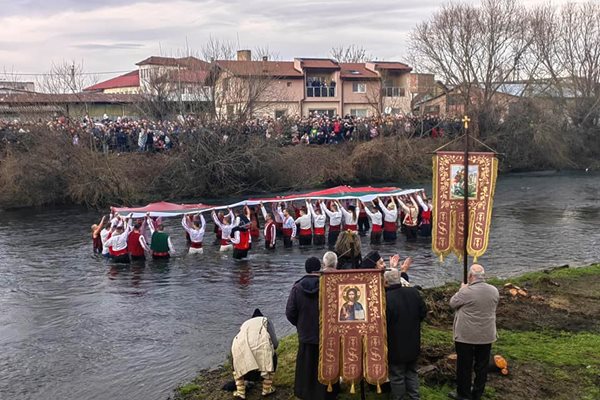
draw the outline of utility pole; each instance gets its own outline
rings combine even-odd
[[[74,62],[73,62],[70,69],[71,87],[71,88],[72,93],[75,93],[76,89],[75,80],[75,66]]]

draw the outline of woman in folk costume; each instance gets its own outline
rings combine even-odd
[[[378,198],[378,203],[380,211],[383,213],[383,219],[384,223],[383,230],[383,240],[386,242],[395,242],[397,238],[397,226],[398,210],[394,201],[392,199],[387,206],[384,205],[380,198]]]
[[[406,231],[407,241],[416,241],[417,238],[418,222],[419,209],[416,201],[413,196],[407,196],[406,203],[402,201],[401,197],[399,195],[397,198],[399,203],[405,214],[403,219],[403,223],[406,227]]]
[[[421,209],[419,217],[419,234],[424,237],[430,237],[431,235],[432,226],[431,226],[433,206],[430,199],[427,199],[423,192],[423,199],[419,194],[415,195]]]
[[[219,251],[222,252],[228,251],[233,249],[233,246],[231,245],[230,238],[232,229],[235,227],[234,215],[230,208],[228,210],[228,214],[223,217],[222,223],[213,209],[212,216],[214,223],[218,226],[221,231],[220,243],[220,247]]]
[[[273,326],[270,320],[263,316],[259,309],[255,309],[252,317],[241,325],[240,330],[233,340],[231,349],[233,362],[233,374],[235,381],[236,389],[232,396],[245,400],[246,396],[245,377],[249,377],[250,374],[259,372],[263,379],[262,386],[262,396],[267,396],[275,392],[273,385],[273,378],[277,362],[275,349],[276,350],[278,346],[278,340]]]
[[[330,202],[331,211],[324,202],[320,202],[321,211],[326,214],[329,219],[328,244],[330,248],[334,247],[340,233],[341,229],[342,213],[339,209],[335,201]]]
[[[344,222],[344,229],[350,231],[357,232],[358,217],[359,211],[357,210],[355,205],[347,205],[348,211],[338,202],[338,206],[342,213]]]
[[[306,206],[299,209],[300,217],[296,218],[295,223],[299,225],[299,244],[302,246],[306,246],[311,245],[312,241],[312,216],[308,201],[306,201]]]
[[[189,242],[190,246],[189,250],[189,254],[203,254],[203,240],[205,232],[205,228],[206,224],[204,216],[202,214],[198,214],[200,219],[194,219],[190,221],[185,214],[182,219],[182,225],[189,237]]]
[[[374,212],[366,205],[361,202],[361,205],[371,222],[371,231],[370,244],[380,244],[382,236],[383,228],[383,215],[380,210],[378,206],[373,203]]]
[[[314,229],[313,234],[313,241],[314,245],[321,246],[325,244],[325,230],[326,216],[322,213],[321,209],[320,204],[318,204],[316,208],[312,206],[312,203],[309,198],[307,201],[307,208],[310,212],[312,216]],[[318,199],[316,203],[320,203]]]

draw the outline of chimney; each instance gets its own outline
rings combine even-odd
[[[263,56],[262,59],[262,61],[266,61],[264,62],[268,61],[268,56]]]
[[[237,53],[237,60],[240,61],[251,61],[251,50],[238,50]]]

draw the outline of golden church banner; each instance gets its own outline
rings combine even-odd
[[[369,383],[378,387],[388,379],[387,360],[387,343],[385,309],[385,295],[383,283],[383,271],[375,270],[339,270],[323,272],[320,282],[320,337],[319,382],[330,387],[339,381],[339,377],[351,385],[351,393],[355,392],[354,386],[363,378]]]
[[[464,242],[464,226],[465,218],[464,207],[465,175],[468,180],[468,190],[469,232],[467,246],[467,251],[470,256],[474,257],[474,261],[486,251],[488,244],[494,194],[497,175],[498,163],[494,153],[482,152],[470,152],[468,160],[468,174],[465,173],[463,152],[437,152],[433,158],[433,204],[432,249],[441,259],[451,253],[456,254],[459,258],[463,256]]]

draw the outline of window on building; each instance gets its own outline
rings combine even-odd
[[[283,109],[279,109],[281,110],[275,110],[275,118],[278,119],[283,117],[287,114],[287,110]]]
[[[309,113],[313,115],[315,115],[317,114],[321,116],[327,116],[331,118],[332,117],[335,115],[336,111],[335,109],[309,109]]]
[[[355,93],[366,93],[366,85],[367,84],[363,83],[354,82],[352,85],[352,91]]]
[[[351,115],[357,117],[367,117],[367,109],[351,109],[350,112]]]

